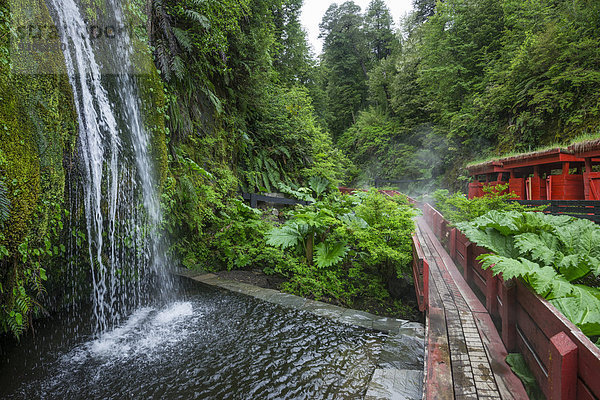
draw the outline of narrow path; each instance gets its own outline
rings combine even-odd
[[[504,361],[507,353],[487,311],[464,280],[451,259],[422,217],[417,219],[417,237],[429,266],[429,298],[426,341],[426,376],[425,399],[528,399],[521,383]]]

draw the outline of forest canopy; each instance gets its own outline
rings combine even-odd
[[[325,44],[319,67],[328,101],[322,104],[327,124],[339,146],[357,166],[356,177],[363,181],[377,177],[389,179],[440,177],[438,183],[454,187],[465,163],[483,156],[530,150],[540,146],[566,142],[582,135],[600,136],[600,54],[598,50],[600,37],[599,3],[595,1],[448,0],[444,1],[416,0],[413,11],[395,28],[383,1],[374,0],[363,13],[351,2],[331,6],[323,18],[321,29]]]

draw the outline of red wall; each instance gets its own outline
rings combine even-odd
[[[548,200],[585,200],[583,175],[570,175],[564,174],[562,175],[550,175],[547,180],[547,184]]]
[[[592,172],[590,173],[584,173],[583,177],[587,183],[584,188],[585,190],[585,200],[600,200],[600,172]]]
[[[546,189],[546,180],[540,177],[536,177],[534,176],[527,179],[531,187],[531,198],[528,198],[528,200],[547,200]]]
[[[483,192],[482,187],[483,189],[483,184],[477,181],[469,183],[469,185],[468,198],[471,199],[477,197],[481,197],[483,196]]]
[[[518,197],[515,199],[522,200],[526,200],[525,178],[510,178],[509,183],[509,190],[510,192],[514,192]]]

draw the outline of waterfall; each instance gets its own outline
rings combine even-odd
[[[120,2],[113,0],[106,0],[104,30],[119,34],[96,43],[77,3],[73,0],[48,0],[62,44],[67,71],[72,88],[79,122],[78,156],[83,177],[82,181],[88,248],[93,288],[94,313],[97,334],[105,331],[119,321],[124,312],[149,300],[149,286],[163,285],[163,292],[169,290],[170,279],[165,270],[166,261],[158,229],[161,219],[160,203],[157,192],[157,184],[150,154],[150,138],[142,120],[141,104],[133,75],[132,48]]]

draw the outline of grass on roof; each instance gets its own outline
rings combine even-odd
[[[532,150],[520,152],[515,151],[507,153],[500,155],[491,155],[486,157],[482,159],[476,160],[467,164],[467,167],[472,167],[476,165],[488,163],[493,161],[497,161],[501,160],[515,157],[524,156],[536,153],[550,150],[563,147],[555,144],[553,145],[542,146]]]
[[[532,154],[546,151],[558,148],[565,150],[572,146],[575,151],[583,151],[592,146],[596,146],[600,145],[600,129],[597,133],[578,136],[566,144],[555,143],[548,145],[539,147],[532,150],[521,152],[511,152],[500,155],[491,155],[468,163],[465,167],[470,168],[481,164],[485,164],[493,161],[497,161],[509,158],[518,157],[524,157]]]

